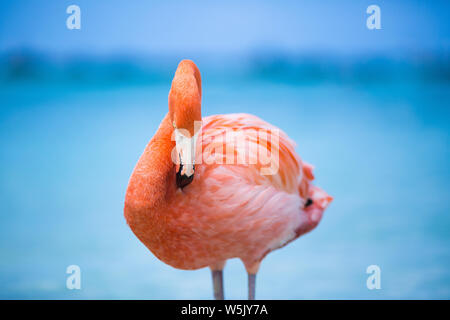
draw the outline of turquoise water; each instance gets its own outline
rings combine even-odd
[[[263,299],[380,299],[450,298],[449,167],[450,90],[448,84],[415,81],[383,84],[279,84],[262,81],[209,82],[204,80],[203,115],[237,112],[253,113],[285,130],[298,144],[297,150],[303,158],[316,166],[316,183],[335,198],[317,229],[280,250],[270,254],[263,262],[257,280],[257,297]],[[167,110],[167,96],[170,84],[123,86],[116,85],[86,86],[23,83],[2,85],[0,91],[0,298],[49,299],[136,299],[210,299],[212,294],[209,270],[187,271],[176,270],[157,260],[131,233],[123,217],[123,201],[128,179],[139,156]],[[246,273],[239,260],[230,260],[225,270],[226,298],[246,299]],[[80,265],[82,290],[66,290],[66,267],[72,264]],[[381,267],[381,290],[368,290],[366,268],[373,263]]]

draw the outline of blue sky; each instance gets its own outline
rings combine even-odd
[[[450,24],[447,19],[450,6],[450,1],[367,1],[363,0],[357,1],[269,1],[265,0],[245,1],[161,1],[75,0],[65,1],[35,0],[18,0],[14,1],[2,1],[0,5],[0,51],[21,48],[26,48],[46,53],[79,54],[146,53],[187,53],[192,52],[238,54],[266,50],[300,53],[305,52],[331,52],[347,54],[417,52],[430,51],[447,53],[450,45]],[[80,5],[82,15],[82,30],[67,30],[65,22],[67,17],[66,8],[72,4]],[[366,27],[366,8],[371,4],[380,5],[382,30],[369,31]]]

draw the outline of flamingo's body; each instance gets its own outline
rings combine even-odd
[[[191,61],[181,62],[174,80],[169,101],[169,111],[139,160],[130,179],[125,202],[125,217],[133,232],[159,259],[176,268],[185,269],[196,269],[208,266],[213,270],[221,270],[227,259],[238,257],[243,261],[249,274],[256,274],[260,262],[267,253],[284,245],[314,228],[319,222],[326,207],[332,198],[310,183],[313,179],[312,167],[301,160],[294,150],[294,143],[281,131],[279,137],[279,163],[277,173],[270,175],[261,174],[261,164],[226,164],[226,160],[216,161],[225,156],[215,147],[218,143],[224,145],[223,151],[237,156],[244,151],[240,147],[220,134],[225,130],[244,131],[249,129],[270,131],[278,129],[253,115],[241,114],[217,115],[203,118],[200,136],[197,142],[196,159],[202,158],[202,163],[195,164],[195,176],[191,183],[180,189],[175,182],[177,165],[173,163],[171,153],[176,146],[172,136],[176,122],[192,132],[193,128],[179,117],[187,112],[186,108],[177,115],[174,109],[174,98],[186,105],[197,105],[197,101],[191,102],[189,94],[178,96],[175,91],[191,92],[191,84],[195,82],[201,96],[201,83],[198,70]],[[261,148],[270,149],[272,143],[258,139],[248,139],[247,159],[256,158]]]

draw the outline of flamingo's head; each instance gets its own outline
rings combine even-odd
[[[179,64],[174,77],[169,95],[169,111],[170,119],[174,128],[176,148],[179,164],[176,177],[176,182],[178,187],[182,188],[191,183],[194,177],[196,145],[201,126],[201,78],[199,70],[195,64],[189,60],[183,60]]]
[[[303,224],[300,228],[296,230],[297,235],[299,236],[312,230],[318,225],[322,218],[324,211],[333,200],[333,198],[324,191],[317,186],[311,185],[308,191],[308,197],[305,202],[303,210],[306,214],[307,219],[308,217],[307,223]]]

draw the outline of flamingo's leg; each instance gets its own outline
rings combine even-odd
[[[213,288],[214,298],[217,300],[224,300],[224,296],[223,277],[223,270],[212,270],[212,274]]]
[[[255,300],[256,282],[256,275],[258,271],[260,265],[260,261],[256,261],[252,260],[248,261],[249,260],[243,260],[248,276],[248,299],[251,300]]]
[[[249,272],[248,277],[248,300],[255,300],[256,280],[256,273],[254,274],[250,274]]]
[[[223,269],[225,265],[225,261],[210,266],[212,276],[213,286],[213,290],[214,298],[217,300],[224,300],[224,296],[223,275]]]

